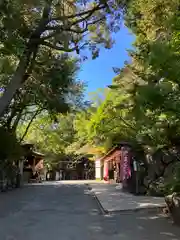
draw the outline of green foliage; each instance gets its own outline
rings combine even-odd
[[[126,5],[126,1],[118,1],[114,0],[109,2],[105,1],[75,1],[77,0],[69,1],[35,1],[13,0],[9,0],[5,1],[2,1],[0,5],[0,27],[1,31],[0,40],[1,44],[0,53],[7,55],[14,55],[18,58],[22,56],[29,40],[32,45],[45,46],[52,49],[67,52],[75,51],[78,53],[88,45],[94,59],[97,55],[98,57],[99,45],[104,45],[105,48],[110,48],[113,43],[111,35],[112,32],[116,32],[119,28],[119,23]]]
[[[76,76],[79,66],[77,60],[64,54],[57,56],[51,52],[51,54],[43,51],[38,57],[37,63],[33,70],[30,82],[26,83],[24,88],[19,90],[9,108],[3,119],[1,119],[4,125],[10,129],[16,130],[18,123],[22,123],[24,121],[31,121],[34,115],[36,116],[40,113],[44,111],[48,112],[52,118],[55,118],[56,113],[67,113],[71,108],[71,112],[72,111],[83,106],[83,92],[84,86],[82,82],[76,80]]]
[[[166,190],[164,190],[166,194],[170,194],[174,192],[180,192],[180,165],[178,162],[175,167],[175,172],[174,170],[173,175],[171,179],[172,180],[170,180],[166,183],[164,189]]]
[[[78,107],[82,99],[83,93],[83,84],[76,80],[76,76],[78,69],[79,71],[79,66],[77,60],[66,55],[65,54],[57,56],[55,53],[50,55],[45,52],[41,52],[43,53],[38,57],[38,61],[34,69],[31,83],[27,85],[27,93],[29,93],[29,98],[28,100],[32,102],[31,104],[37,105],[44,110],[46,110],[50,113],[54,111],[62,113],[63,112],[67,112],[70,108],[74,108]],[[23,92],[26,90],[24,88]]]
[[[34,121],[29,130],[24,140],[27,142],[35,144],[38,150],[46,155],[46,161],[52,165],[54,165],[58,164],[61,160],[62,159],[66,157],[66,150],[69,145],[74,141],[75,137],[75,131],[73,127],[73,120],[74,116],[73,114],[63,115],[57,115],[56,118],[57,121],[55,122],[50,118],[48,114],[42,114],[34,120]],[[26,129],[28,123],[24,122],[25,123],[18,127],[18,135],[20,139],[23,134]]]
[[[93,104],[86,111],[78,115],[75,124],[78,135],[82,142],[87,142],[96,146],[102,145],[107,149],[123,140],[131,141],[135,144],[139,144],[151,146],[155,150],[163,146],[171,146],[175,144],[179,144],[178,140],[180,136],[179,125],[180,103],[179,74],[179,17],[178,13],[179,5],[179,1],[175,0],[171,2],[164,0],[149,1],[133,0],[128,3],[127,11],[125,14],[125,23],[136,36],[134,44],[134,50],[129,52],[131,59],[131,63],[126,63],[123,69],[115,69],[118,75],[115,78],[112,85],[109,90],[105,92],[104,97],[100,96],[98,103],[97,98]]]
[[[77,0],[69,1],[40,1],[9,0],[0,2],[0,28],[1,32],[0,37],[0,53],[4,61],[8,61],[9,69],[11,69],[11,65],[8,58],[14,57],[16,69],[13,73],[10,71],[9,76],[1,76],[4,81],[2,86],[6,88],[0,99],[0,117],[3,117],[6,110],[18,92],[26,84],[31,85],[33,72],[37,64],[38,57],[45,51],[51,54],[52,50],[58,56],[59,54],[75,52],[78,56],[83,49],[88,48],[92,54],[93,59],[98,57],[100,48],[102,45],[106,48],[111,48],[113,42],[112,37],[112,33],[117,31],[119,28],[118,26],[122,18],[122,15],[126,7],[126,1],[113,0],[111,1],[75,1]],[[1,67],[3,71],[6,64],[2,64]],[[86,57],[82,53],[83,60]],[[45,62],[41,62],[42,68]],[[55,98],[53,105],[57,100]]]
[[[91,2],[86,1],[83,5],[75,1],[67,8],[68,2],[54,2],[50,7],[53,11],[51,17],[56,19],[54,26],[48,23],[42,31],[37,54],[35,64],[24,89],[27,101],[26,103],[44,110],[35,120],[26,136],[26,140],[34,143],[56,163],[70,153],[75,153],[84,146],[88,146],[87,151],[95,156],[103,153],[121,141],[129,141],[136,146],[140,145],[142,150],[146,145],[155,150],[163,146],[171,147],[179,144],[180,132],[179,118],[180,114],[180,70],[179,66],[180,60],[180,39],[179,28],[180,18],[178,13],[179,9],[179,0],[156,0],[133,0],[129,1]],[[117,76],[113,80],[112,85],[107,89],[92,94],[91,103],[85,106],[83,99],[83,85],[75,80],[75,75],[79,67],[76,60],[62,53],[76,50],[77,53],[84,48],[84,44],[88,46],[92,53],[93,57],[97,57],[99,53],[99,47],[102,43],[106,48],[110,48],[112,44],[111,33],[117,30],[122,11],[124,14],[125,24],[135,36],[134,49],[128,52],[131,58],[130,63],[125,63],[122,69],[115,68]],[[4,87],[13,73],[13,65],[17,65],[17,60],[28,37],[22,25],[10,27],[19,30],[12,37],[9,30],[4,30],[5,40],[1,35],[3,60],[0,66],[2,70],[1,79]],[[45,5],[45,1],[38,1],[28,2],[22,6],[21,0],[18,7],[13,0],[10,6],[17,13],[23,12],[22,16],[16,15],[18,21],[24,21],[30,32],[36,28]],[[167,191],[179,190],[179,176],[175,172],[173,181],[166,186]],[[18,136],[22,136],[27,126],[27,122],[23,122],[22,126],[18,129]],[[69,106],[73,111],[64,116],[56,114],[60,112],[66,112]],[[28,12],[29,6],[38,7],[39,11]],[[17,48],[13,47],[12,40],[15,36]],[[2,20],[2,26],[9,24],[6,16],[6,21]],[[55,126],[50,116],[56,116]],[[61,56],[57,55],[57,50],[61,50]],[[6,53],[9,46],[11,54]],[[89,32],[88,38],[84,33]],[[50,53],[46,50],[51,47]],[[112,12],[114,16],[111,22]],[[84,13],[88,9],[88,14]]]
[[[135,84],[128,92],[130,93],[132,101],[132,108],[130,112],[131,117],[135,119],[136,136],[136,140],[143,142],[148,142],[149,145],[159,146],[172,144],[172,136],[174,133],[170,130],[175,125],[178,129],[179,107],[179,55],[178,50],[179,46],[175,43],[178,42],[178,26],[179,18],[177,14],[179,3],[180,2],[175,0],[170,2],[165,0],[149,1],[134,0],[130,2],[126,16],[126,24],[136,35],[136,39],[134,45],[135,49],[131,54],[132,62],[129,67],[133,73],[131,80]],[[125,73],[125,78],[129,78],[129,74]]]

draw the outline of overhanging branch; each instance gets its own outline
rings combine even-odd
[[[25,137],[26,136],[31,125],[34,120],[37,116],[39,114],[41,114],[39,113],[43,110],[39,108],[37,111],[36,109],[36,111],[30,120],[25,130],[25,131],[22,136],[20,140],[21,143]]]
[[[86,21],[86,26],[82,29],[76,29],[70,28],[75,24],[73,24],[70,26],[64,27],[66,26],[58,26],[60,25],[52,26],[48,26],[47,25],[46,30],[53,31],[54,31],[54,32],[46,36],[41,38],[43,40],[49,39],[50,38],[54,36],[62,31],[72,32],[73,33],[82,34],[86,32],[87,30],[88,32],[88,27],[91,25],[98,24],[96,23],[100,22],[106,18],[104,17],[100,17],[102,18],[97,19],[94,21],[87,23]]]
[[[62,16],[51,18],[50,21],[60,21],[67,20],[71,19],[85,16],[85,17],[84,18],[85,19],[86,19],[92,15],[95,11],[101,10],[107,7],[106,3],[105,5],[104,3],[102,6],[100,2],[97,6],[91,9],[77,13],[78,14],[73,14],[65,16]],[[81,20],[80,21],[80,23],[83,19],[83,18],[79,19],[77,21]],[[85,15],[86,15],[87,15],[86,17]]]
[[[55,36],[64,31],[75,33],[78,34],[82,34],[84,33],[89,29],[87,28],[80,30],[73,29],[69,28],[65,28],[58,26],[54,27],[47,27],[46,30],[53,30],[55,31],[46,36],[41,38],[41,40],[47,40]]]
[[[50,48],[61,51],[67,52],[71,52],[76,51],[81,49],[86,45],[88,44],[86,43],[85,43],[82,45],[78,47],[79,46],[76,46],[72,48],[67,48],[60,46],[54,45],[48,42],[45,41],[40,44]]]

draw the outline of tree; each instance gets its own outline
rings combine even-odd
[[[132,96],[134,100],[134,113],[137,121],[145,128],[141,130],[141,135],[146,136],[146,141],[156,146],[167,144],[172,144],[173,128],[179,129],[178,123],[179,115],[179,44],[178,46],[179,39],[178,34],[179,18],[178,13],[179,5],[179,1],[172,1],[170,4],[169,1],[143,1],[135,0],[130,3],[126,17],[126,24],[137,36],[134,44],[135,50],[131,52],[132,61],[131,68],[137,77],[143,79],[144,84],[138,84],[136,85]]]
[[[126,25],[136,34],[136,38],[133,51],[128,51],[131,57],[131,61],[125,64],[123,69],[114,68],[118,75],[114,80],[109,92],[95,109],[90,108],[80,116],[77,125],[79,129],[78,134],[88,142],[95,144],[105,144],[108,142],[109,147],[117,143],[123,138],[144,145],[148,145],[157,150],[159,148],[163,146],[171,146],[177,142],[179,131],[179,75],[179,41],[178,28],[179,18],[178,13],[179,2],[175,0],[170,5],[168,1],[148,1],[134,0],[129,2],[125,17]],[[86,128],[82,129],[85,124]]]
[[[76,156],[72,153],[67,153],[66,151],[67,147],[75,141],[75,134],[76,132],[73,126],[74,113],[70,113],[66,115],[61,114],[57,115],[57,120],[56,124],[47,114],[42,114],[38,116],[30,127],[24,139],[26,141],[34,144],[39,151],[43,152],[46,156],[46,160],[49,164],[54,166],[58,165],[61,161],[69,159],[71,160]],[[26,130],[27,126],[27,122],[23,122],[25,123],[18,127],[18,137],[22,139],[22,136]]]
[[[29,125],[37,115],[46,110],[50,115],[55,117],[56,113],[64,113],[71,109],[71,111],[76,108],[79,108],[81,104],[83,104],[82,98],[83,94],[83,84],[76,80],[76,73],[79,67],[76,59],[71,58],[66,55],[62,55],[57,57],[55,54],[50,56],[44,52],[43,55],[38,57],[38,61],[32,73],[29,83],[25,84],[24,88],[19,90],[7,111],[2,120],[3,125],[11,131],[16,131],[17,126],[21,122],[30,119]],[[42,66],[42,61],[44,65]]]
[[[125,6],[125,1],[75,1],[60,1],[46,0],[42,1],[8,0],[3,0],[0,6],[1,10],[1,45],[2,43],[1,53],[8,55],[15,55],[17,59],[17,67],[13,75],[8,84],[4,89],[3,95],[0,99],[0,116],[2,117],[6,109],[9,105],[15,94],[28,80],[36,63],[36,59],[39,52],[44,45],[48,49],[52,49],[63,52],[71,52],[76,51],[77,53],[87,45],[88,45],[93,54],[94,57],[98,55],[98,50],[97,45],[103,43],[106,48],[110,48],[112,42],[110,34],[111,31],[115,31],[119,28],[118,24]],[[86,33],[90,33],[90,37],[87,37]]]

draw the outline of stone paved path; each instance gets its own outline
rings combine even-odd
[[[91,186],[92,190],[98,199],[105,211],[110,212],[123,211],[130,210],[158,208],[159,207],[165,207],[166,205],[164,200],[165,199],[160,197],[142,196],[135,196],[131,194],[121,191],[121,186],[120,188],[118,184],[110,184],[94,183],[90,183],[92,184],[88,184]]]
[[[143,213],[127,213],[103,216],[105,215],[100,215],[97,203],[89,193],[86,186],[78,183],[71,184],[59,183],[55,183],[43,184],[25,187],[16,191],[0,194],[0,240],[110,240],[155,240],[175,240],[180,239],[180,229],[175,227],[166,219],[161,216]]]

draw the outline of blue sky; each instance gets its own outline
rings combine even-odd
[[[99,88],[103,88],[110,84],[111,84],[113,78],[116,74],[114,73],[112,68],[115,67],[123,67],[125,61],[129,59],[127,52],[127,49],[131,49],[134,39],[133,35],[129,33],[126,27],[122,26],[121,31],[120,31],[115,35],[115,39],[116,43],[114,44],[113,48],[109,50],[107,49],[102,49],[98,58],[94,60],[89,59],[82,64],[81,70],[78,75],[78,79],[85,81],[88,85],[86,95],[87,99],[88,97],[88,93],[96,91]]]

